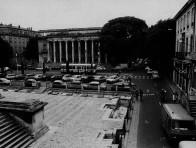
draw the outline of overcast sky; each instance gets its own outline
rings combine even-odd
[[[110,20],[116,18],[116,17],[133,16],[137,18],[143,19],[147,24],[149,26],[156,24],[157,21],[161,19],[173,18],[176,14],[183,6],[188,0],[0,0],[0,21],[4,24],[8,24],[12,23],[12,25],[17,26],[19,25],[26,28],[31,26],[33,30],[52,29],[78,28],[89,27],[101,27]]]

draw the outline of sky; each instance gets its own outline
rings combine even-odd
[[[14,27],[19,25],[24,28],[31,27],[36,31],[40,30],[51,29],[81,28],[90,27],[101,27],[105,24],[110,20],[118,17],[131,16],[144,20],[148,26],[155,25],[158,21],[174,17],[177,13],[184,5],[188,0],[0,0],[0,23],[7,24],[12,24]]]

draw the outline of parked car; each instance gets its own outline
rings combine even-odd
[[[70,74],[66,74],[62,77],[62,81],[67,82],[72,80],[70,78],[73,76]]]
[[[11,85],[11,81],[5,78],[0,78],[0,85]]]
[[[106,80],[107,83],[114,83],[120,81],[120,77],[119,77],[115,75],[111,76],[108,78]]]
[[[9,71],[11,69],[8,67],[4,67],[4,71]]]
[[[149,76],[153,76],[152,75],[153,70],[152,69],[148,69],[147,71],[147,75]]]
[[[82,76],[81,78],[81,82],[84,83],[88,83],[94,80],[94,77],[89,75],[90,76]]]
[[[35,70],[35,67],[31,65],[27,65],[27,69],[30,70]]]
[[[39,87],[41,85],[40,81],[36,81],[35,79],[26,79],[24,83],[25,87]]]
[[[146,66],[145,69],[147,71],[151,69],[149,66]]]
[[[37,74],[34,76],[35,80],[42,81],[40,80],[45,81],[46,79],[46,75],[42,74]]]
[[[81,89],[82,87],[82,83],[79,81],[75,81],[67,83],[67,88],[70,89]]]
[[[84,84],[83,87],[84,89],[93,90],[98,90],[98,86],[100,85],[100,90],[106,90],[107,88],[107,86],[105,85],[101,85],[101,83],[97,81],[93,81],[88,84]]]
[[[25,80],[30,79],[34,79],[34,74],[25,74]]]
[[[111,87],[111,88],[112,91],[116,91],[116,86],[117,88],[117,90],[120,91],[127,91],[127,92],[131,91],[131,87],[130,86],[126,84],[126,85],[123,83],[117,83]]]
[[[103,82],[107,81],[106,80],[106,77],[102,76],[94,76],[94,81]]]
[[[152,76],[154,79],[159,78],[159,75],[157,70],[153,70],[152,75]]]
[[[11,80],[15,79],[16,75],[14,74],[7,74],[6,78],[10,80]]]
[[[50,81],[52,82],[56,80],[62,80],[62,77],[64,76],[60,75],[53,75],[52,77],[51,75]]]
[[[81,81],[82,75],[74,75],[70,78],[71,80],[72,81]]]
[[[115,66],[117,67],[112,68],[112,70],[120,70],[124,69],[120,66]]]
[[[103,66],[97,66],[96,70],[104,70],[107,69]]]
[[[25,79],[25,74],[18,74],[17,76],[16,74],[15,80],[21,80]]]
[[[66,84],[61,80],[56,80],[52,83],[52,87],[55,88],[66,88]]]

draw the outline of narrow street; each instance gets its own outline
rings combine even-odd
[[[161,126],[161,106],[159,102],[159,93],[162,88],[166,89],[167,93],[166,95],[167,97],[167,102],[171,101],[172,96],[168,87],[164,80],[145,79],[133,79],[131,80],[135,83],[143,90],[144,94],[143,100],[142,102],[136,101],[135,106],[133,120],[132,124],[130,128],[130,132],[127,144],[127,148],[173,148],[177,147],[177,143],[169,143],[165,134]],[[142,76],[147,74],[144,72],[136,72],[133,74],[135,78],[136,75],[141,75],[141,78]]]

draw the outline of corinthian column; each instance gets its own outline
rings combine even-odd
[[[60,55],[60,64],[62,61],[62,43],[63,42],[59,41],[59,45]]]
[[[47,61],[50,61],[50,53],[49,50],[50,52],[49,47],[49,42],[47,42]]]
[[[74,63],[74,41],[72,41],[72,63]]]
[[[92,63],[94,63],[94,41],[92,39],[92,45],[91,43],[92,47],[91,49],[93,50],[91,51],[92,57]]]
[[[53,58],[55,64],[56,62],[56,51],[55,40],[53,43],[53,56],[54,60]]]
[[[79,40],[78,42],[78,55],[79,63],[81,63],[81,44]]]
[[[66,50],[66,61],[68,61],[68,41],[66,41],[65,44],[66,48],[65,46]]]
[[[100,65],[101,59],[100,46],[100,42],[98,42],[98,62]]]
[[[87,41],[85,39],[85,63],[89,62],[87,60],[88,57],[87,56]]]

